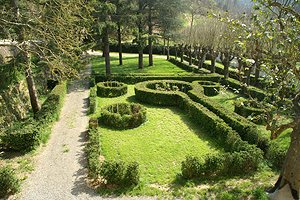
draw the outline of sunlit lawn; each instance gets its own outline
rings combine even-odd
[[[148,66],[148,55],[144,54],[144,69],[138,69],[138,55],[136,54],[123,54],[123,65],[121,66],[119,65],[118,54],[116,53],[111,53],[111,70],[113,74],[123,74],[134,73],[141,74],[139,73],[158,74],[174,74],[183,75],[192,74],[181,69],[175,65],[166,60],[165,56],[154,55],[154,66]],[[99,74],[105,74],[105,65],[104,58],[102,57],[93,58],[91,62],[93,67],[92,68],[94,73]]]

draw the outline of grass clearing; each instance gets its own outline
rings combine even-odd
[[[154,66],[148,66],[148,55],[144,55],[144,69],[138,69],[138,55],[136,54],[123,54],[123,64],[121,67],[119,64],[118,54],[116,53],[112,53],[110,54],[111,58],[111,70],[113,74],[126,74],[130,73],[139,74],[143,73],[154,74],[170,74],[185,75],[192,74],[181,69],[175,65],[167,61],[165,56],[155,55],[154,56]],[[100,74],[105,74],[105,65],[104,58],[102,57],[97,57],[91,60],[91,61],[93,73]]]

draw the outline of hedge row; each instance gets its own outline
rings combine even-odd
[[[95,75],[95,81],[96,83],[114,80],[117,81],[129,84],[135,84],[141,82],[152,80],[176,80],[188,82],[192,82],[198,80],[220,82],[222,76],[213,74],[201,75],[178,76],[170,75],[159,75],[139,74],[125,74],[123,75],[113,75],[109,77],[107,77],[104,75]]]
[[[104,82],[101,82],[97,84],[97,96],[102,97],[116,97],[124,95],[127,93],[128,87],[126,84],[120,82],[114,81],[108,81]]]
[[[228,85],[231,89],[236,90],[247,96],[251,96],[253,98],[257,98],[258,100],[262,100],[266,97],[267,97],[266,93],[260,89],[256,87],[252,86],[245,87],[245,85],[238,80],[237,80],[233,78],[228,78],[227,80],[223,79],[221,79],[221,74],[220,76],[221,84],[226,85]],[[187,71],[191,71],[192,69],[195,73],[197,70],[197,68],[195,71],[195,68],[188,65],[184,63],[182,63],[172,58],[169,61],[181,68]],[[210,67],[211,66],[205,64],[203,65],[205,69],[209,69]],[[222,74],[224,73],[219,73],[217,69],[216,71],[217,73]],[[210,81],[219,82],[219,81],[210,80]],[[231,77],[233,76],[228,75]],[[224,70],[221,68],[220,68],[220,69]]]
[[[89,104],[89,114],[94,114],[96,112],[97,106],[97,87],[95,86],[91,87],[90,88]]]
[[[187,94],[181,92],[175,91],[157,91],[153,89],[149,88],[149,85],[156,83],[160,81],[147,81],[135,85],[135,89],[136,99],[142,102],[156,105],[173,106],[177,106],[184,110],[190,117],[196,123],[203,127],[205,127],[211,137],[217,140],[224,148],[226,152],[231,152],[229,155],[233,157],[236,155],[236,152],[239,152],[235,158],[241,161],[238,165],[244,166],[251,165],[251,168],[248,172],[252,171],[256,169],[263,156],[263,152],[254,145],[252,145],[247,142],[242,140],[238,133],[225,123],[222,119],[202,105],[193,101],[189,98]],[[183,166],[182,173],[187,170],[197,171],[197,166],[191,165],[190,169],[186,169],[186,166]],[[234,162],[233,163],[230,168],[237,164]],[[252,154],[248,154],[247,152],[256,152]],[[167,81],[173,83],[177,81]],[[179,84],[183,84],[183,82],[179,82]],[[241,159],[246,157],[248,159]],[[189,85],[192,87],[192,84]],[[187,165],[190,165],[188,162]]]
[[[188,94],[191,99],[201,104],[206,107],[213,112],[222,119],[235,130],[237,131],[243,140],[256,145],[266,153],[268,149],[269,143],[269,142],[268,138],[261,136],[259,133],[256,125],[243,117],[234,112],[231,112],[227,109],[217,102],[213,101],[209,98],[203,94],[203,88],[199,85],[197,81],[196,81],[194,82],[193,83],[193,90],[189,91]]]
[[[35,119],[29,118],[24,121],[15,123],[14,125],[4,131],[4,133],[0,135],[0,138],[5,148],[18,151],[24,151],[33,149],[43,142],[43,144],[47,140],[49,135],[51,132],[51,128],[53,123],[58,120],[61,109],[63,105],[63,101],[66,94],[67,87],[65,82],[56,86],[49,95],[49,96],[46,100],[42,106],[41,110],[35,115]]]

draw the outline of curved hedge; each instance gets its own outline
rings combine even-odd
[[[146,121],[146,109],[142,106],[139,104],[135,104],[121,103],[119,104],[115,104],[104,107],[102,110],[101,117],[100,115],[99,121],[106,125],[110,127],[113,127],[119,129],[126,129],[135,128],[139,126]]]
[[[126,84],[120,82],[114,81],[109,81],[105,82],[101,82],[97,84],[97,96],[102,97],[116,97],[121,96],[127,93],[128,88]]]
[[[198,82],[204,89],[204,94],[207,96],[215,96],[219,94],[220,88],[220,84],[215,82],[209,81],[195,81]]]
[[[265,116],[267,111],[265,109],[259,108],[258,108],[254,102],[250,101],[242,101],[238,100],[235,102],[235,106],[234,111],[235,112],[240,115],[247,118],[247,117],[252,116],[251,122],[252,121],[257,124],[261,124],[265,123]]]
[[[177,106],[184,110],[195,122],[201,126],[205,127],[209,134],[220,143],[224,146],[225,151],[230,152],[245,152],[257,152],[244,161],[246,162],[258,163],[258,158],[262,158],[263,152],[254,145],[252,145],[247,142],[242,140],[239,134],[234,130],[225,122],[218,116],[199,103],[197,103],[190,99],[188,95],[182,92],[178,91],[162,91],[151,89],[151,85],[152,85],[161,81],[145,81],[147,82],[142,82],[135,85],[135,89],[136,99],[142,102],[156,105],[171,106]],[[186,82],[178,81],[169,81],[163,81],[165,82],[183,84],[187,85],[192,89],[189,91],[193,91],[197,86]],[[199,84],[198,89],[203,90],[203,88]]]

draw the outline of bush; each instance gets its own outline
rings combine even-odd
[[[115,81],[108,81],[106,82],[102,82],[97,84],[97,95],[100,97],[116,97],[121,96],[127,93],[128,88],[126,84]]]
[[[270,146],[266,155],[266,157],[270,163],[272,167],[276,169],[276,170],[280,170],[282,167],[286,157],[287,151],[287,149],[274,142],[271,142]]]
[[[132,104],[122,103],[120,104],[115,104],[107,106],[102,109],[102,111],[101,115],[99,119],[100,122],[107,126],[112,127],[119,129],[126,129],[135,128],[139,126],[146,121],[146,110],[142,105],[138,104]]]
[[[204,95],[203,94],[203,90],[199,85],[197,81],[193,83],[193,90],[188,91],[188,96],[193,100],[201,104],[206,107],[217,115],[225,121],[229,125],[235,130],[239,133],[240,137],[245,141],[249,142],[251,144],[255,144],[265,152],[267,151],[268,144],[269,140],[259,134],[257,127],[257,126],[250,121],[241,116],[236,113],[228,111],[228,109],[224,108],[222,105],[217,102],[213,101]]]
[[[126,164],[125,162],[121,161],[104,161],[101,166],[100,175],[106,180],[106,184],[112,185],[129,187],[130,186],[137,185],[139,181],[139,176],[138,163],[134,162],[127,165]]]
[[[219,94],[220,88],[220,84],[214,82],[208,81],[198,81],[198,82],[204,89],[204,94],[207,96],[215,96]]]
[[[89,129],[89,138],[87,146],[87,152],[88,156],[87,157],[89,173],[89,176],[93,178],[97,178],[99,173],[100,173],[100,162],[99,157],[101,152],[100,151],[100,136],[98,132],[98,129]]]
[[[90,90],[89,105],[89,114],[94,114],[96,110],[97,106],[97,87],[91,87]]]
[[[25,151],[33,149],[38,146],[42,142],[46,142],[47,139],[51,131],[51,126],[59,117],[60,112],[63,105],[63,100],[66,94],[66,82],[56,86],[51,92],[46,100],[42,106],[41,110],[36,113],[35,119],[29,118],[21,122],[17,122],[15,123],[4,131],[4,134],[1,134],[0,137],[5,148],[18,151]]]
[[[198,178],[201,175],[200,170],[202,168],[203,162],[201,162],[200,158],[192,156],[187,156],[185,161],[182,162],[181,169],[182,174],[183,178],[188,179]]]
[[[108,77],[104,75],[97,75],[96,74],[95,79],[97,83],[107,81],[111,81],[113,80],[129,84],[135,84],[141,82],[153,80],[175,80],[188,82],[192,82],[198,80],[205,80],[209,81],[218,82],[220,81],[221,77],[220,75],[211,74],[199,75],[194,74],[186,76],[170,74],[150,74],[152,75],[146,74],[113,74],[112,76]]]
[[[5,166],[7,167],[1,167],[0,170],[0,198],[2,198],[9,194],[13,194],[19,191],[20,187],[20,182],[12,168]]]

